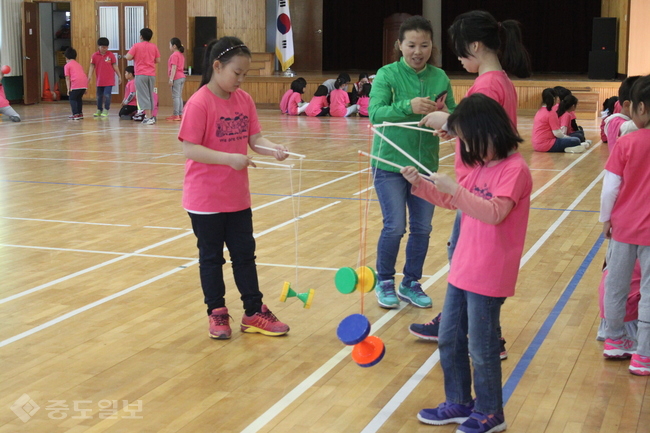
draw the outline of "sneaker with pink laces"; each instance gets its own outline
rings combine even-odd
[[[650,356],[645,356],[634,353],[632,356],[629,368],[630,373],[641,376],[646,376],[650,375]]]
[[[251,333],[260,333],[269,336],[280,336],[286,334],[290,329],[288,325],[278,320],[276,316],[270,311],[266,305],[262,305],[260,312],[256,313],[252,316],[247,316],[245,313],[242,319],[241,328],[242,332]]]
[[[605,340],[604,347],[603,356],[607,358],[629,358],[635,353],[636,345],[635,341],[625,338],[615,340],[608,338]]]
[[[227,307],[213,309],[209,317],[209,334],[210,338],[217,339],[229,339],[231,336],[231,329],[229,323],[230,318]]]

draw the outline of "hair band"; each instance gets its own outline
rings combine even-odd
[[[244,44],[240,44],[238,45],[233,46],[229,48],[228,48],[219,54],[215,59],[216,60],[220,59],[223,55],[230,51],[235,49],[238,48],[246,47],[246,45]]]

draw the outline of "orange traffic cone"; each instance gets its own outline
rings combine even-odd
[[[44,101],[53,101],[52,94],[51,90],[50,89],[48,73],[46,72],[45,71],[44,76],[43,92],[42,99]]]
[[[59,85],[58,81],[55,81],[54,90],[52,93],[53,100],[57,101],[61,99],[60,91],[59,89]]]

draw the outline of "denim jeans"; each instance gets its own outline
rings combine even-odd
[[[564,148],[573,147],[577,146],[581,144],[580,138],[571,136],[564,138],[556,138],[554,145],[547,152],[564,152]]]
[[[462,211],[457,210],[455,219],[453,225],[451,234],[447,244],[448,260],[451,265],[452,258],[458,241],[460,233],[460,224],[462,215]]]
[[[438,347],[440,354],[440,362],[443,370],[446,401],[458,404],[469,404],[472,400],[471,388],[472,382],[470,363],[470,356],[474,369],[474,388],[476,397],[475,410],[485,414],[491,414],[502,410],[503,403],[502,394],[502,378],[499,341],[497,334],[501,306],[505,298],[491,297],[469,292],[448,284],[440,325]]]
[[[97,102],[97,106],[98,110],[104,109],[109,110],[111,101],[112,91],[112,86],[98,86],[96,89]]]
[[[194,233],[197,238],[197,246],[199,250],[200,278],[205,302],[208,306],[208,313],[215,308],[225,307],[225,284],[223,278],[223,266],[226,262],[224,258],[224,242],[230,253],[235,283],[241,295],[246,314],[250,316],[258,311],[262,305],[262,294],[259,289],[255,260],[255,241],[253,236],[252,211],[250,208],[239,212],[228,212],[213,214],[199,214],[189,213]]]
[[[428,248],[430,234],[432,230],[431,222],[434,211],[434,205],[422,199],[411,194],[411,185],[401,174],[374,168],[374,184],[383,215],[383,226],[377,246],[377,273],[380,281],[394,278],[396,262],[401,240],[406,231],[406,211],[408,207],[409,225],[409,233],[406,249],[406,260],[403,272],[404,276],[403,283],[408,286],[413,281],[419,281],[422,276],[422,270]]]

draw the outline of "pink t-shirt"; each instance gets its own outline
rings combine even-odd
[[[219,151],[231,153],[247,154],[249,137],[261,132],[255,105],[249,94],[240,89],[231,93],[228,100],[221,99],[210,91],[206,85],[193,94],[185,106],[183,119],[181,123],[178,137],[180,141],[186,141]],[[185,176],[183,190],[183,207],[188,211],[213,213],[220,212],[235,212],[250,208],[251,202],[247,169],[236,170],[226,165],[202,163],[187,159],[185,167]]]
[[[4,87],[0,82],[0,108],[4,108],[5,107],[10,106],[9,102],[6,98],[5,91],[4,92]]]
[[[313,96],[305,112],[307,116],[313,117],[317,116],[321,112],[324,107],[328,107],[329,105],[327,100],[327,96]]]
[[[128,97],[129,94],[134,93],[134,97],[131,101],[126,104],[132,106],[137,106],[137,97],[135,94],[136,91],[135,86],[135,81],[134,79],[132,80],[128,80],[126,85],[125,88],[125,97]]]
[[[288,114],[291,115],[298,115],[298,104],[302,102],[302,96],[301,94],[297,92],[293,92],[289,99],[287,107],[288,107]]]
[[[521,255],[523,251],[528,220],[532,187],[532,178],[528,166],[519,152],[493,165],[477,166],[460,182],[461,186],[475,195],[488,200],[498,197],[510,198],[515,204],[511,211],[501,223],[494,225],[485,223],[463,212],[461,219],[461,230],[448,278],[448,282],[461,289],[486,296],[497,297],[514,296]],[[420,183],[421,186],[412,190],[415,195],[427,199],[427,196],[442,196],[450,203],[452,196],[440,193],[434,186],[425,181]]]
[[[129,51],[128,54],[133,56],[134,63],[135,75],[156,76],[156,66],[155,59],[160,58],[160,53],[156,45],[150,42],[144,41],[133,45]]]
[[[286,93],[282,96],[280,104],[280,109],[282,114],[287,114],[288,112],[288,105],[289,99],[294,92],[290,89],[285,92]]]
[[[96,80],[96,87],[115,86],[115,73],[113,66],[116,62],[116,56],[108,50],[104,56],[98,51],[91,56],[91,64],[93,64],[95,68]]]
[[[334,117],[345,117],[347,113],[347,104],[349,104],[349,98],[348,94],[344,90],[338,89],[334,89],[330,94],[330,115]]]
[[[369,97],[367,96],[362,96],[358,98],[357,103],[359,106],[359,114],[364,116],[368,116]]]
[[[612,151],[615,146],[620,135],[620,131],[622,124],[631,119],[630,118],[620,113],[615,113],[607,118],[605,121],[605,125],[604,129],[607,136],[607,141],[610,152]]]
[[[64,67],[64,72],[65,76],[70,77],[70,90],[87,89],[88,85],[88,79],[84,71],[82,66],[75,60],[69,60]]]
[[[170,75],[172,70],[172,66],[175,65],[177,66],[175,74],[172,80],[182,79],[180,78],[185,78],[184,69],[185,59],[183,55],[180,51],[174,51],[170,56],[168,63],[168,78]]]
[[[505,110],[516,130],[517,124],[517,113],[518,99],[515,87],[505,71],[490,71],[478,76],[475,81],[466,94],[466,97],[476,93],[481,93],[497,101]],[[455,170],[457,183],[473,169],[467,166],[462,162],[460,148],[460,140],[457,138],[455,149]]]
[[[534,118],[533,125],[533,129],[531,139],[533,149],[542,152],[546,152],[550,150],[555,143],[556,138],[552,130],[560,130],[560,125],[559,120],[556,112],[552,110],[550,111],[544,106],[539,109]]]
[[[629,244],[650,246],[650,184],[650,170],[648,170],[648,161],[650,161],[650,129],[641,129],[620,137],[617,145],[613,148],[604,168],[622,178],[619,192],[611,213],[612,237],[616,241]]]

